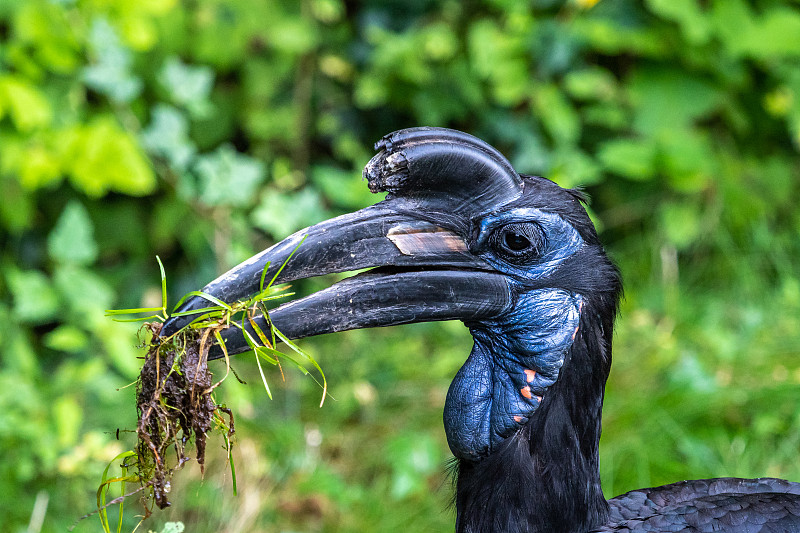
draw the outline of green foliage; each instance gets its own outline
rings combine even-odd
[[[633,0],[372,2],[356,5],[336,0],[73,1],[13,0],[0,2],[0,406],[0,493],[18,495],[1,513],[11,531],[28,527],[36,502],[49,501],[42,531],[62,530],[91,507],[97,477],[109,460],[131,445],[126,429],[134,428],[133,390],[121,389],[137,375],[135,326],[110,322],[102,309],[158,306],[162,291],[152,271],[152,255],[162,256],[176,295],[201,287],[220,272],[300,227],[377,201],[358,178],[375,140],[392,130],[415,125],[449,126],[469,131],[498,146],[521,172],[545,175],[566,186],[586,185],[593,198],[592,213],[625,275],[627,290],[604,419],[603,480],[609,495],[639,486],[707,475],[780,475],[800,480],[795,458],[800,429],[792,394],[799,383],[800,215],[800,16],[793,0]],[[406,527],[436,530],[452,527],[440,465],[449,457],[440,422],[444,391],[470,346],[458,324],[435,324],[311,340],[338,398],[320,411],[310,385],[288,378],[267,402],[256,369],[236,369],[254,385],[224,387],[241,420],[237,479],[240,493],[257,495],[258,509],[220,488],[227,465],[184,493],[160,520],[185,521],[188,529],[358,531]],[[296,284],[300,292],[322,287],[319,281]]]

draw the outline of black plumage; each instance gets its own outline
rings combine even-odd
[[[716,531],[752,533],[781,532],[785,533],[800,531],[800,484],[772,478],[752,479],[721,478],[708,480],[684,481],[655,488],[634,490],[610,500],[610,513],[606,524],[592,531],[601,532],[649,532],[682,531],[702,533]]]
[[[476,345],[451,385],[444,411],[445,430],[454,456],[456,527],[457,533],[722,532],[800,532],[800,484],[774,479],[745,480],[729,478],[683,482],[630,492],[608,501],[601,491],[598,450],[605,385],[611,365],[613,328],[621,291],[620,273],[604,252],[594,227],[583,206],[584,196],[540,177],[519,175],[496,149],[467,134],[439,128],[419,128],[392,133],[375,145],[380,152],[367,166],[364,173],[371,190],[388,192],[386,201],[300,231],[207,285],[203,292],[231,301],[257,291],[263,270],[269,263],[271,277],[303,238],[307,239],[277,278],[281,282],[335,272],[378,267],[274,310],[270,318],[291,338],[358,328],[437,320],[462,320],[472,333]],[[248,349],[239,329],[225,332],[227,351],[232,354]],[[206,306],[202,297],[188,300],[180,311],[196,310]],[[189,319],[177,318],[164,325],[166,335]]]

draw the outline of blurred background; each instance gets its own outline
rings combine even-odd
[[[284,0],[3,0],[0,4],[0,495],[0,515],[4,531],[63,531],[95,506],[95,492],[108,460],[134,445],[134,388],[140,362],[136,326],[104,318],[104,309],[160,305],[157,253],[165,263],[171,301],[299,228],[376,202],[359,176],[377,138],[398,128],[422,125],[455,127],[497,145],[520,172],[544,175],[565,186],[583,185],[591,196],[591,211],[608,249],[622,269],[626,287],[604,417],[601,471],[606,496],[687,478],[770,475],[800,480],[800,208],[800,3],[796,0],[448,0]],[[166,521],[183,521],[188,531],[332,532],[453,530],[447,448],[440,417],[447,387],[472,345],[461,323],[438,323],[349,333],[302,341],[325,369],[333,399],[320,408],[320,388],[297,372],[268,369],[274,399],[269,401],[250,357],[233,366],[247,385],[228,379],[217,396],[236,412],[238,495],[234,497],[221,439],[211,442],[205,480],[193,462],[173,480],[172,509],[157,512],[138,531],[161,531]],[[142,510],[132,499],[125,509],[125,527],[130,532]],[[329,279],[295,284],[301,295],[328,285]],[[99,531],[97,516],[79,522],[75,531]]]

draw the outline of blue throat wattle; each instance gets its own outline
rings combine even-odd
[[[502,315],[493,320],[470,325],[475,344],[468,359],[458,372],[449,389],[444,411],[444,424],[449,445],[454,455],[461,459],[476,460],[486,456],[524,424],[539,406],[547,393],[547,389],[557,380],[568,351],[575,339],[583,303],[581,295],[557,289],[539,289],[522,294],[512,314]]]
[[[510,290],[517,302],[506,312],[490,320],[468,324],[475,342],[470,356],[458,372],[449,389],[444,411],[444,425],[450,449],[457,458],[474,461],[487,456],[504,440],[525,424],[547,395],[547,390],[558,378],[562,365],[575,337],[583,304],[581,294],[560,289],[542,288],[542,283],[556,272],[562,263],[581,249],[585,244],[578,232],[558,215],[535,208],[506,206],[502,211],[487,215],[480,220],[476,240],[471,250],[499,270],[509,274]],[[506,262],[491,251],[490,237],[496,229],[504,225],[532,220],[540,227],[544,236],[538,255],[533,264]]]

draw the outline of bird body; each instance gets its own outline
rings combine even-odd
[[[457,533],[545,533],[717,531],[800,532],[800,485],[775,479],[746,480],[724,479],[687,482],[631,492],[607,501],[601,490],[598,454],[605,384],[611,367],[613,330],[621,289],[620,273],[606,255],[583,205],[583,195],[540,177],[520,175],[497,150],[473,136],[441,128],[414,128],[389,134],[375,145],[379,152],[365,167],[364,175],[372,192],[387,192],[385,201],[300,231],[208,284],[202,292],[230,302],[258,291],[264,269],[280,283],[323,274],[372,268],[319,292],[281,306],[270,313],[270,319],[290,338],[361,328],[437,320],[462,320],[473,335],[474,347],[450,387],[444,409],[445,432],[454,457],[456,525]],[[249,349],[241,330],[245,325],[224,332],[228,354]],[[192,318],[187,315],[169,320],[162,331],[167,335]],[[180,310],[186,313],[206,306],[199,297],[187,300]]]
[[[740,532],[744,533],[773,532],[800,532],[800,484],[772,478],[750,479],[728,478],[704,480],[684,481],[654,488],[635,490],[609,500],[610,514],[606,524],[591,531],[599,533],[614,532],[622,533],[680,531],[704,533],[709,532]]]

